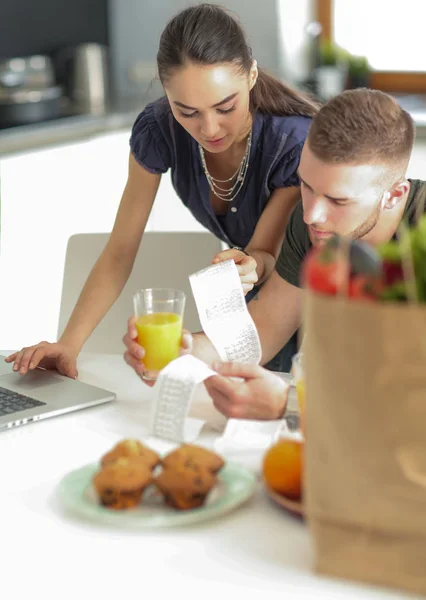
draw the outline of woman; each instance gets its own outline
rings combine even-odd
[[[258,69],[240,24],[224,10],[214,5],[202,4],[184,10],[171,20],[162,33],[157,57],[158,71],[166,96],[145,108],[134,124],[130,141],[129,175],[109,241],[90,274],[67,326],[58,343],[43,342],[10,355],[6,361],[14,363],[14,370],[24,373],[40,365],[73,377],[77,375],[76,360],[83,344],[117,298],[128,279],[163,173],[171,169],[172,181],[177,194],[199,222],[233,248],[214,256],[213,263],[231,259],[236,262],[245,293],[266,280],[272,271],[283,240],[287,220],[299,197],[299,181],[296,173],[302,148],[311,120],[317,109],[315,103]],[[289,365],[273,364],[271,368],[279,370]],[[294,346],[288,354],[295,354]]]

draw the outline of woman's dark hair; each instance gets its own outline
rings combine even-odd
[[[161,36],[157,56],[157,66],[160,80],[164,84],[174,71],[189,62],[202,65],[210,65],[222,63],[232,63],[242,72],[249,73],[253,62],[252,50],[248,43],[243,29],[237,20],[221,7],[213,4],[204,3],[183,10],[170,20]],[[259,68],[257,81],[250,93],[250,108],[268,114],[281,116],[286,115],[314,116],[318,110],[316,102]]]

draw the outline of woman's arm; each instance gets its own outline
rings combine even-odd
[[[234,260],[238,270],[244,293],[247,294],[257,282],[262,283],[267,280],[273,271],[285,234],[285,230],[292,211],[300,198],[300,187],[289,187],[274,190],[257,224],[251,240],[245,249],[249,256],[240,250],[232,249],[222,251],[215,256],[212,261],[213,264],[229,260]]]
[[[29,368],[33,369],[39,365],[48,368],[56,368],[65,375],[76,376],[76,359],[86,340],[108,311],[121,292],[131,272],[138,248],[150,214],[160,182],[161,175],[152,174],[140,165],[130,152],[128,178],[109,240],[92,270],[84,286],[68,323],[60,339],[55,345],[44,341],[8,356],[7,361],[14,362],[14,369],[24,374]]]
[[[288,187],[274,190],[257,224],[253,235],[249,243],[246,247],[246,251],[256,260],[257,265],[256,270],[259,284],[264,282],[271,274],[275,266],[276,261],[284,239],[286,227],[293,209],[300,199],[300,187]]]
[[[139,165],[130,152],[129,163],[129,174],[111,234],[105,247],[88,278],[64,332],[60,338],[60,342],[72,345],[79,351],[84,343],[115,301],[121,292],[130,275],[139,245],[149,217],[161,179],[161,175],[152,174]]]

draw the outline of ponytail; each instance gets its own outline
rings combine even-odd
[[[307,95],[296,90],[287,84],[283,83],[275,77],[268,73],[264,70],[259,68],[257,81],[250,93],[250,102],[252,111],[258,111],[266,114],[280,116],[301,116],[312,117],[319,111],[319,104]]]

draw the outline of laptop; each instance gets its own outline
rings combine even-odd
[[[0,431],[58,415],[116,400],[116,395],[109,391],[65,377],[56,372],[38,368],[22,376],[12,371],[12,365],[4,362],[5,357],[0,355]]]

